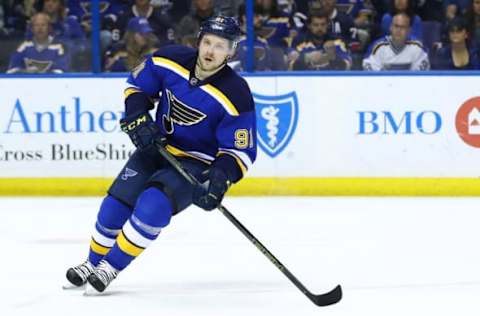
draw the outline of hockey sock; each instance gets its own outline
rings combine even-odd
[[[122,227],[132,213],[132,209],[108,194],[104,199],[101,205],[90,244],[89,261],[95,266],[99,263],[102,258],[108,253],[114,244],[117,237],[120,232]]]
[[[117,238],[116,242],[108,253],[105,258],[112,266],[118,270],[123,270],[134,259],[144,251],[159,234],[162,228],[169,224],[172,214],[172,206],[166,195],[161,191],[154,187],[150,187],[139,196],[133,214],[125,224]]]

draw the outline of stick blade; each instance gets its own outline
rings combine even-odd
[[[309,295],[309,297],[313,303],[317,305],[318,306],[326,306],[331,305],[337,303],[341,300],[342,296],[342,289],[340,285],[338,285],[332,290],[324,294],[316,295]]]

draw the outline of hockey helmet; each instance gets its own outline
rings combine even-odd
[[[240,28],[236,20],[232,17],[219,15],[211,18],[202,23],[200,27],[200,31],[198,35],[198,40],[202,40],[201,39],[205,33],[213,34],[218,36],[229,40],[233,42],[233,46],[235,47],[241,34]]]

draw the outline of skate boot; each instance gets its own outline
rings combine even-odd
[[[101,260],[97,267],[93,271],[87,278],[88,282],[95,290],[99,292],[103,292],[106,288],[116,277],[119,271],[113,267],[105,260]]]
[[[82,286],[82,285],[86,284],[87,280],[87,278],[94,270],[95,268],[88,260],[83,263],[75,267],[73,267],[67,270],[66,277],[67,278],[69,282],[78,287]]]

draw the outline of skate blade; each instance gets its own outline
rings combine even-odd
[[[103,292],[99,292],[92,286],[87,282],[86,287],[85,285],[83,295],[86,296],[102,296],[106,294]]]
[[[71,284],[66,284],[62,286],[63,291],[64,290],[70,291],[74,290],[72,291],[78,290],[76,291],[85,290],[86,286],[85,284],[80,286],[78,286]]]

